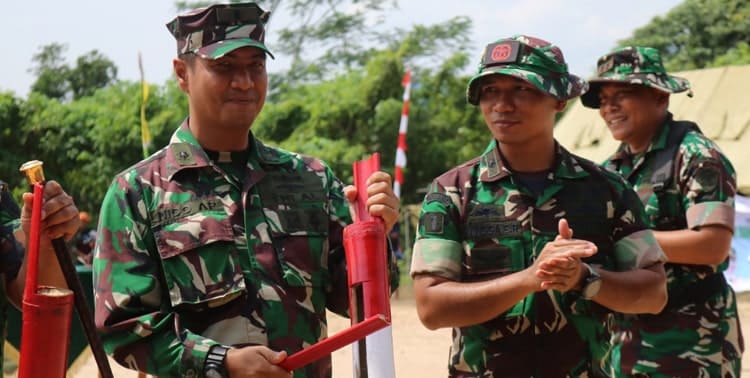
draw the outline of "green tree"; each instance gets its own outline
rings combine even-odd
[[[20,107],[20,116],[22,120],[15,143],[25,148],[21,153],[23,160],[37,159],[44,162],[46,176],[62,183],[66,189],[75,199],[80,209],[96,213],[106,190],[115,175],[142,158],[140,128],[140,83],[122,81],[97,91],[92,95],[68,102],[61,102],[33,91]],[[170,135],[186,114],[186,101],[175,84],[171,83],[161,87],[152,89],[147,108],[154,144],[158,146],[166,145]]]
[[[58,43],[51,43],[40,48],[38,53],[33,56],[34,65],[31,70],[37,77],[31,88],[32,92],[40,93],[49,98],[61,100],[78,99],[93,94],[96,90],[115,82],[117,78],[117,68],[112,61],[97,50],[93,50],[77,58],[75,67],[71,67],[65,62],[64,55],[67,49],[67,45]]]
[[[406,67],[412,67],[412,104],[407,137],[409,162],[406,168],[407,179],[402,192],[405,201],[421,201],[418,190],[428,184],[430,180],[449,168],[478,154],[489,140],[479,112],[466,105],[464,94],[467,78],[461,74],[469,60],[459,47],[465,45],[470,28],[470,21],[462,16],[430,27],[419,25],[408,31],[396,31],[379,50],[370,50],[368,62],[362,67],[341,70],[329,80],[309,83],[281,83],[283,90],[274,90],[252,131],[261,139],[278,144],[285,148],[320,157],[330,164],[342,179],[351,181],[351,163],[375,151],[381,152],[382,167],[388,172],[393,170],[401,111],[403,89],[400,84]]]
[[[115,65],[112,61],[97,50],[92,50],[88,54],[77,57],[76,66],[69,72],[68,79],[69,85],[74,99],[78,99],[84,97],[92,95],[97,89],[102,88],[116,81],[117,73],[117,69]]]
[[[20,138],[22,121],[21,110],[23,101],[9,92],[0,93],[0,180],[7,182],[13,187],[23,184],[22,178],[18,170],[21,164],[23,163],[22,158],[25,147],[18,142]]]
[[[718,65],[750,63],[747,52],[747,43],[750,39],[750,2],[743,0],[686,0],[671,10],[663,17],[656,17],[648,24],[635,30],[632,36],[619,42],[618,46],[637,45],[651,46],[659,49],[663,56],[666,68],[674,71],[708,67]],[[744,42],[745,50],[741,49]]]
[[[32,84],[31,91],[40,93],[50,98],[61,99],[65,97],[69,90],[68,78],[70,69],[65,62],[64,58],[64,54],[67,49],[67,45],[58,43],[53,43],[39,47],[39,52],[32,57],[33,67],[29,70],[36,75],[36,81]]]

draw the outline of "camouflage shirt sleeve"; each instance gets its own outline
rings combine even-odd
[[[462,241],[459,227],[460,223],[458,205],[459,197],[458,188],[447,188],[434,180],[423,202],[420,214],[416,240],[413,250],[411,272],[412,277],[421,274],[431,274],[455,281],[460,280],[461,275]]]
[[[137,368],[161,376],[200,376],[208,349],[215,343],[183,327],[178,314],[169,310],[169,298],[164,297],[166,290],[162,287],[158,259],[151,254],[156,248],[143,199],[143,190],[135,180],[135,170],[117,177],[107,192],[101,208],[97,242],[93,267],[93,276],[95,291],[95,319],[106,350],[123,365],[136,369],[133,359],[147,362],[147,366],[137,366]]]
[[[693,229],[708,225],[719,225],[734,230],[734,198],[736,194],[736,174],[729,160],[724,156],[716,145],[702,134],[691,132],[684,139],[680,147],[678,160],[680,164],[679,171],[679,182],[688,228]]]
[[[614,252],[618,271],[626,271],[648,267],[658,263],[666,263],[666,256],[656,240],[652,230],[647,227],[648,223],[643,205],[638,196],[619,175],[608,171],[604,174],[608,174],[619,192],[619,199],[614,202],[614,230],[613,239],[615,243]]]
[[[14,230],[20,226],[19,220],[20,210],[18,206],[12,198],[6,184],[0,181],[0,274],[4,275],[6,282],[13,280],[18,275],[23,259],[23,248],[14,236]]]

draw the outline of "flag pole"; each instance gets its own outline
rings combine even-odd
[[[146,104],[148,99],[149,91],[148,83],[145,80],[144,70],[143,67],[141,54],[139,51],[138,56],[138,64],[140,73],[141,89],[141,98],[140,111],[141,129],[142,143],[143,157],[146,158],[150,155],[151,137],[146,117]]]
[[[401,193],[401,188],[404,182],[403,175],[403,170],[406,166],[407,161],[406,154],[407,147],[406,140],[406,136],[408,125],[408,117],[410,101],[411,79],[411,70],[407,70],[402,81],[402,86],[404,86],[403,103],[400,122],[395,162],[394,181],[394,185],[393,189],[396,196],[400,199]]]

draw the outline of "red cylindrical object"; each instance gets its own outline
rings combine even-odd
[[[32,215],[28,240],[26,275],[22,308],[22,325],[21,346],[19,368],[19,378],[37,378],[41,377],[64,378],[66,374],[67,362],[70,334],[70,325],[74,300],[73,292],[67,289],[48,287],[39,287],[37,282],[39,248],[41,232],[41,212],[43,204],[44,183],[38,182],[33,185],[33,194]]]
[[[344,243],[347,263],[348,281],[350,288],[358,285],[362,286],[364,310],[364,318],[382,314],[390,322],[389,288],[387,264],[387,251],[383,221],[374,219],[369,221],[362,221],[346,226],[344,230]],[[350,295],[350,308],[355,309],[355,297]]]
[[[74,300],[73,292],[67,289],[48,287],[39,287],[36,293],[32,294],[30,298],[24,298],[22,307],[23,317],[19,371],[19,378],[36,378],[40,377],[61,378],[66,377],[67,360],[70,336],[70,325]]]
[[[29,299],[36,294],[38,279],[37,281],[38,269],[38,255],[40,239],[41,225],[41,215],[43,203],[43,199],[44,183],[38,182],[32,185],[33,196],[32,209],[32,214],[29,233],[27,237],[28,243],[28,247],[26,253],[26,278],[23,296],[24,301]]]

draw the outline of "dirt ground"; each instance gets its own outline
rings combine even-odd
[[[401,287],[397,298],[392,299],[392,309],[395,369],[397,377],[422,377],[427,378],[447,376],[447,367],[448,349],[451,342],[449,329],[443,329],[436,331],[430,331],[423,327],[417,317],[414,305],[413,296],[409,287]],[[347,347],[333,353],[334,378],[352,377],[352,359],[351,348]],[[96,364],[90,354],[87,358],[83,358],[70,370],[75,372],[69,377],[80,378],[89,378],[97,376]],[[750,333],[746,330],[750,329],[750,292],[740,296],[739,309],[744,329],[745,340],[750,340]],[[329,333],[332,334],[348,326],[349,320],[329,313]],[[111,361],[115,377],[138,377],[137,373],[123,368]],[[743,377],[750,377],[750,353],[745,353],[743,357]]]

